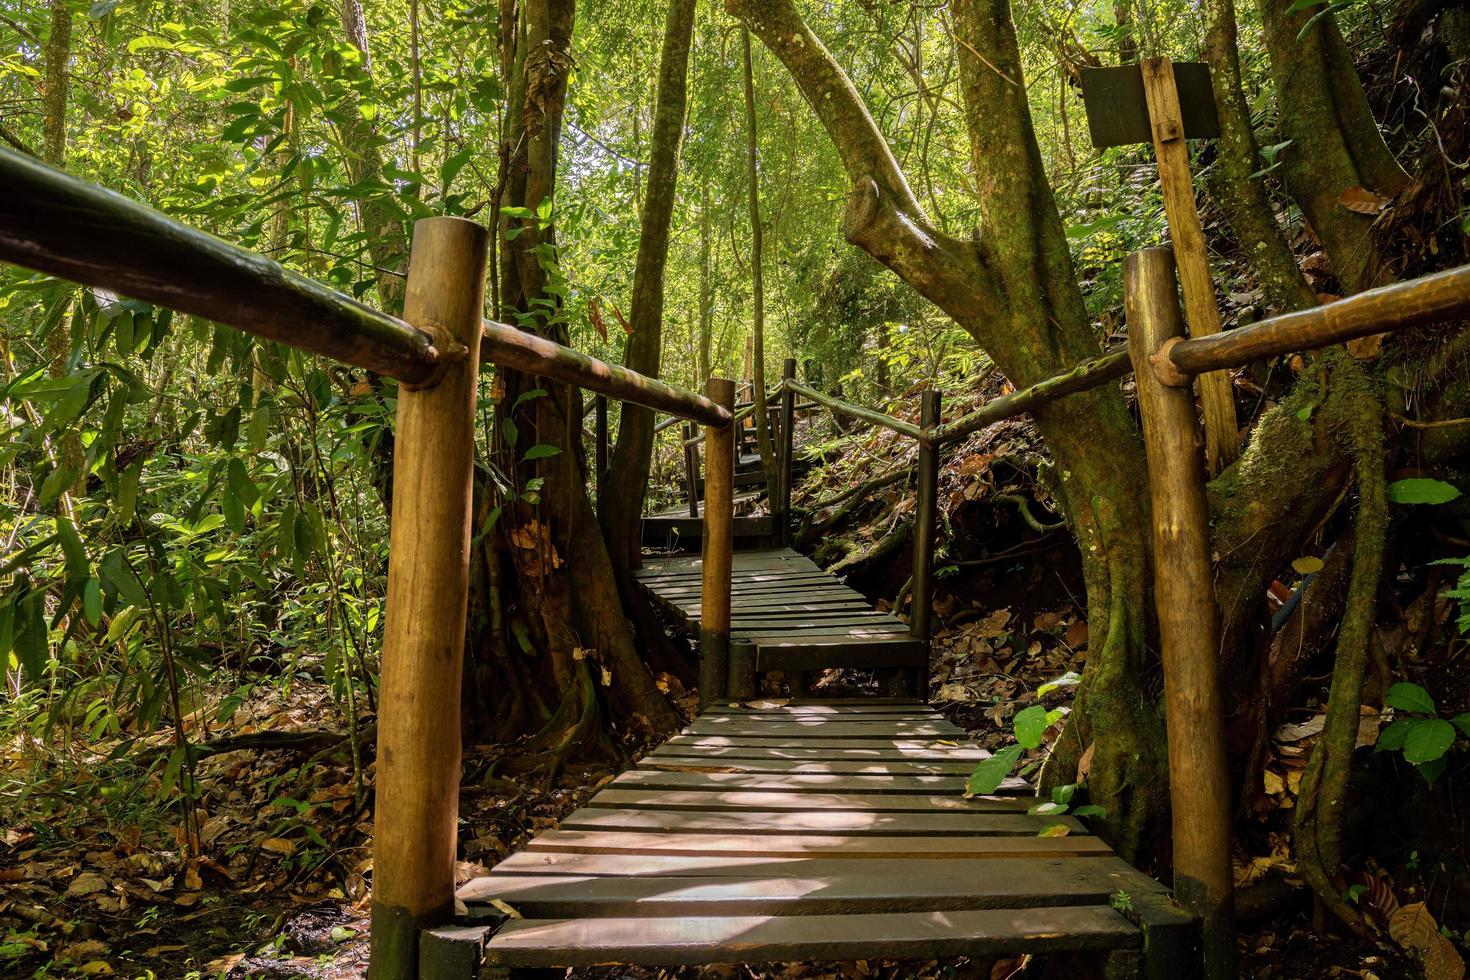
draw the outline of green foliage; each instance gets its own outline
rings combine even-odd
[[[1446,767],[1445,756],[1457,740],[1456,732],[1470,736],[1470,713],[1462,713],[1449,720],[1440,719],[1434,699],[1421,685],[1401,681],[1391,686],[1385,696],[1383,702],[1400,714],[1379,735],[1374,752],[1399,751],[1406,761],[1415,766],[1428,783],[1433,783]]]
[[[1438,480],[1426,478],[1406,478],[1389,483],[1386,489],[1388,501],[1399,504],[1440,504],[1452,501],[1461,496],[1461,491],[1453,485]]]

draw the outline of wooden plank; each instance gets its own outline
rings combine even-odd
[[[663,756],[649,755],[639,762],[639,768],[654,768],[681,771],[739,773],[777,773],[818,775],[971,775],[977,762],[866,761],[812,761],[769,759],[712,759],[701,756]]]
[[[734,616],[738,617],[750,613],[769,615],[840,612],[872,609],[866,600],[859,598],[855,599],[838,595],[830,598],[819,597],[808,601],[792,601],[790,597],[784,596],[767,601],[753,601],[745,600],[732,602]],[[680,611],[694,616],[698,615],[698,603],[690,603],[678,607]]]
[[[911,913],[802,916],[661,917],[510,920],[490,941],[486,961],[493,965],[531,967],[571,967],[630,962],[654,966],[693,965],[728,962],[819,961],[853,960],[880,952],[884,957],[905,958],[1041,953],[1058,950],[1103,950],[1139,947],[1142,933],[1106,905],[1038,908]]]
[[[728,746],[724,747],[690,747],[686,744],[662,746],[644,757],[655,760],[668,757],[704,759],[721,762],[729,760],[747,761],[781,759],[812,762],[828,761],[841,762],[962,761],[974,766],[990,756],[989,752],[979,749],[961,749],[948,752],[942,750],[878,748],[829,748]]]
[[[950,775],[886,775],[790,773],[777,776],[769,774],[667,769],[632,769],[618,776],[611,785],[624,788],[646,788],[714,790],[735,789],[754,792],[851,792],[869,794],[963,793],[966,777]],[[1030,792],[1030,786],[1014,778],[1002,784],[1002,793]]]
[[[966,799],[958,793],[901,795],[897,794],[762,792],[733,790],[725,791],[698,791],[609,788],[599,791],[586,805],[590,807],[622,807],[654,809],[717,811],[786,810],[859,811],[873,813],[935,812],[1025,812],[1032,801],[1008,797],[981,797]]]
[[[875,698],[872,703],[834,700],[830,703],[788,700],[748,700],[735,707],[722,704],[713,706],[703,713],[726,715],[763,715],[842,716],[868,714],[888,715],[893,713],[914,712],[939,714],[935,709],[921,702],[906,700],[880,700]]]
[[[722,876],[670,877],[516,874],[495,873],[473,879],[459,889],[456,896],[468,906],[500,900],[527,918],[647,916],[756,915],[823,915],[1106,904],[1119,886],[1119,878],[1105,874],[1079,874],[1072,861],[996,859],[985,870],[942,864],[922,874],[877,875],[834,872],[747,878]]]
[[[532,838],[526,849],[533,852],[628,853],[680,856],[706,854],[752,857],[798,857],[819,855],[860,861],[871,857],[948,858],[1055,856],[1111,853],[1106,845],[1094,837],[1076,834],[1063,837],[1007,836],[860,836],[833,834],[768,835],[644,833],[607,831],[551,830]]]
[[[670,738],[660,748],[694,749],[698,751],[728,749],[829,749],[930,752],[960,758],[987,758],[990,753],[972,744],[956,744],[950,741],[926,739],[846,739],[800,738],[746,736],[738,737],[680,734]]]
[[[563,830],[634,832],[646,834],[713,834],[780,835],[820,834],[859,837],[1024,836],[1033,837],[1050,824],[1064,824],[1074,833],[1086,834],[1086,829],[1077,819],[1065,817],[1046,818],[1022,813],[916,812],[900,813],[801,811],[696,812],[676,810],[597,808],[580,808],[558,824]]]
[[[864,877],[873,881],[887,880],[898,883],[936,874],[952,873],[970,879],[979,892],[988,883],[999,892],[1014,869],[1031,866],[1063,871],[1081,880],[1091,877],[1107,881],[1111,892],[1121,888],[1133,895],[1166,895],[1168,890],[1112,854],[1078,856],[986,857],[932,860],[916,865],[911,858],[872,858],[858,862],[818,855],[797,857],[709,855],[679,856],[636,854],[538,853],[518,852],[509,856],[493,868],[492,875],[678,878],[705,877],[766,880],[785,879]]]
[[[688,734],[739,737],[796,737],[890,739],[956,739],[965,737],[965,732],[949,722],[853,721],[807,723],[799,722],[769,722],[717,719],[706,716],[699,718],[686,729]]]

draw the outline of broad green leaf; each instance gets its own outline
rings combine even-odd
[[[1021,746],[1027,749],[1035,749],[1041,745],[1043,735],[1048,725],[1046,709],[1040,705],[1033,705],[1024,709],[1015,716],[1014,723],[1016,739]]]
[[[1406,717],[1396,719],[1380,732],[1379,736],[1374,748],[1375,752],[1380,751],[1399,751],[1403,749],[1408,732],[1416,719]]]
[[[1078,807],[1073,811],[1073,815],[1077,817],[1096,817],[1105,818],[1107,814],[1106,808],[1096,804],[1087,804]]]
[[[1466,712],[1455,715],[1450,721],[1463,735],[1470,736],[1470,712]]]
[[[86,582],[83,593],[83,607],[85,618],[90,625],[94,627],[100,625],[102,612],[101,593],[101,582],[95,577],[91,577]]]
[[[55,524],[58,538],[65,556],[68,578],[74,581],[84,580],[90,576],[90,568],[87,553],[75,527],[70,519],[63,517],[56,517]]]
[[[533,446],[525,453],[524,461],[532,461],[546,458],[555,457],[561,453],[561,449],[553,445],[541,443]]]
[[[1393,503],[1410,505],[1417,504],[1442,504],[1456,499],[1461,496],[1461,491],[1450,483],[1428,478],[1409,478],[1391,482],[1387,487],[1387,499]]]
[[[1446,753],[1455,740],[1455,728],[1450,722],[1435,718],[1436,719],[1415,719],[1409,729],[1406,738],[1403,752],[1406,760],[1417,765],[1435,761]]]
[[[965,793],[966,797],[993,794],[1010,774],[1023,749],[1021,745],[1010,745],[999,750],[975,767],[966,784]]]
[[[1416,684],[1401,681],[1391,686],[1383,699],[1387,705],[1399,710],[1420,714],[1433,715],[1437,710],[1433,699],[1424,688]]]
[[[143,464],[141,457],[128,466],[119,477],[118,493],[114,505],[118,523],[125,526],[133,522],[136,506],[136,501]]]
[[[16,656],[28,679],[37,683],[42,676],[49,658],[49,633],[45,620],[41,593],[33,593],[18,605],[14,649]]]

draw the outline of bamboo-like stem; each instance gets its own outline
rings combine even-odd
[[[786,389],[804,396],[837,412],[916,439],[922,438],[920,427],[873,410],[833,397],[792,379],[783,383]]]
[[[407,320],[435,333],[438,342],[465,352],[431,388],[401,388],[398,396],[391,548],[378,723],[371,973],[375,980],[397,980],[416,976],[418,932],[452,917],[461,746],[458,717],[466,620],[471,528],[471,491],[479,336],[489,232],[462,218],[424,218],[415,224],[405,305]]]
[[[604,500],[606,488],[609,453],[608,403],[607,396],[600,394],[594,397],[595,411],[595,444],[596,505],[599,516],[604,513]]]
[[[1164,672],[1172,814],[1175,895],[1182,905],[1202,918],[1206,977],[1235,977],[1229,780],[1224,743],[1224,722],[1218,671],[1220,616],[1215,597],[1211,563],[1204,466],[1192,392],[1160,383],[1150,359],[1165,342],[1182,334],[1183,324],[1177,303],[1173,256],[1168,249],[1152,248],[1131,254],[1125,262],[1125,305],[1148,463],[1152,509],[1156,603]]]
[[[733,423],[722,427],[706,426],[704,521],[702,545],[702,574],[699,681],[701,706],[707,706],[725,695],[728,685],[731,613],[731,577],[733,561],[734,468],[736,427]],[[705,391],[710,399],[727,408],[734,405],[735,383],[730,379],[710,378]]]

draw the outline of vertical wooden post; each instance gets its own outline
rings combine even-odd
[[[732,423],[721,428],[705,427],[705,480],[700,629],[700,663],[699,670],[700,704],[705,707],[726,695],[729,674],[731,607],[731,579],[733,559],[733,492],[736,426]],[[735,402],[735,383],[728,379],[710,378],[706,386],[706,397],[732,410]]]
[[[1141,66],[1165,208],[1182,286],[1189,334],[1196,338],[1216,334],[1222,327],[1210,271],[1203,230],[1197,208],[1182,115],[1171,61],[1166,58],[1144,59]],[[1239,436],[1229,372],[1219,371],[1198,376],[1196,382],[1204,412],[1207,466],[1211,475],[1216,474],[1238,455]]]
[[[699,504],[699,467],[697,446],[692,443],[697,431],[696,425],[687,421],[681,428],[684,444],[685,472],[687,491],[689,516],[696,519],[700,517]]]
[[[928,642],[931,638],[933,549],[936,521],[938,467],[940,447],[920,442],[917,465],[917,501],[912,551],[913,557],[910,616],[910,635]],[[921,429],[926,432],[939,424],[941,404],[940,393],[932,388],[922,394],[920,422]],[[922,678],[917,678],[913,687],[915,695],[922,696],[926,693],[929,672],[926,668]]]
[[[1193,399],[1188,387],[1172,387],[1162,381],[1152,359],[1164,343],[1184,333],[1177,301],[1173,254],[1165,248],[1148,248],[1130,255],[1125,262],[1125,307],[1148,463],[1152,510],[1156,605],[1164,671],[1172,814],[1175,894],[1181,905],[1203,919],[1206,977],[1235,977],[1229,786],[1218,671],[1220,619],[1214,595],[1204,471]]]
[[[597,511],[600,516],[604,514],[605,487],[609,456],[608,402],[606,395],[598,394],[595,398],[595,453],[596,499]]]
[[[461,753],[459,712],[471,538],[471,486],[477,382],[488,231],[461,218],[438,217],[419,220],[414,227],[404,318],[434,336],[437,347],[448,360],[442,377],[418,388],[399,385],[389,568],[378,730],[370,971],[375,980],[396,980],[416,976],[418,935],[422,928],[447,921],[453,914],[457,818]]]
[[[781,394],[779,434],[780,438],[779,461],[780,468],[779,497],[774,515],[777,520],[777,544],[784,547],[789,545],[791,540],[790,516],[793,481],[793,447],[795,392],[784,384],[795,380],[796,362],[795,358],[786,358],[783,364],[783,387]]]

